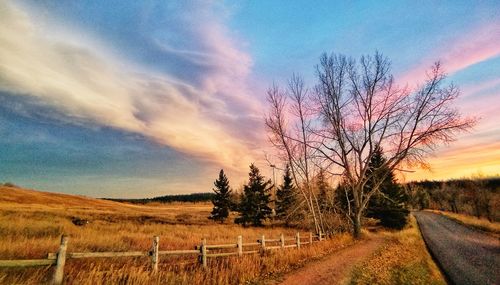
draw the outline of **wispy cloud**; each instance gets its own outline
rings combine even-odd
[[[448,179],[452,177],[466,177],[478,172],[493,173],[500,173],[498,143],[499,137],[497,123],[499,116],[495,109],[498,99],[498,78],[483,80],[475,77],[473,81],[468,84],[461,86],[462,95],[456,103],[456,107],[465,115],[479,118],[478,124],[470,133],[461,135],[450,145],[440,147],[428,161],[432,171],[418,170],[414,173],[404,175],[406,180],[435,179]],[[496,20],[475,27],[461,34],[454,39],[442,44],[397,78],[401,84],[408,84],[412,87],[426,79],[426,75],[433,63],[439,60],[447,74],[451,76],[461,71],[465,71],[468,67],[500,56],[500,22]]]
[[[483,93],[487,92],[490,90],[495,89],[500,90],[500,78],[497,78],[493,79],[481,82],[474,82],[474,84],[470,84],[461,89],[463,96],[468,97],[474,96]]]
[[[425,79],[426,73],[435,61],[441,61],[445,70],[448,74],[452,74],[456,72],[464,69],[470,66],[495,57],[500,56],[500,21],[496,20],[487,23],[470,30],[462,34],[458,37],[450,41],[443,44],[402,75],[399,80],[403,84],[408,83],[411,85],[416,83]]]
[[[90,123],[138,133],[185,153],[214,161],[228,167],[238,167],[253,160],[254,153],[250,144],[245,141],[257,138],[252,132],[241,130],[242,125],[254,124],[259,120],[257,111],[258,103],[251,98],[246,87],[246,78],[251,70],[251,59],[249,55],[241,51],[220,20],[209,13],[207,7],[198,8],[193,4],[190,18],[183,17],[183,21],[200,21],[191,25],[190,40],[197,40],[195,48],[189,49],[193,45],[176,46],[160,32],[149,36],[147,44],[155,46],[157,58],[168,65],[168,60],[175,58],[179,62],[177,67],[185,67],[189,74],[175,73],[164,70],[152,70],[123,59],[118,60],[82,38],[81,42],[67,41],[65,37],[47,36],[51,32],[37,27],[30,14],[21,7],[2,0],[0,12],[0,90],[36,103],[37,107],[55,109],[57,116],[72,123],[85,124]],[[71,31],[76,33],[85,31]]]

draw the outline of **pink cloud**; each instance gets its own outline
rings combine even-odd
[[[412,85],[425,79],[426,73],[435,61],[441,61],[446,73],[451,74],[478,63],[500,55],[500,21],[496,21],[475,28],[455,39],[438,48],[431,54],[424,58],[415,66],[401,76],[399,81],[403,84],[407,83]]]
[[[248,122],[255,123],[259,108],[257,103],[246,88],[247,77],[251,70],[251,56],[241,50],[222,21],[202,7],[190,11],[204,25],[192,24],[198,42],[193,48],[184,49],[165,46],[166,49],[195,62],[196,67],[202,66],[196,80],[183,79],[168,72],[160,73],[130,62],[125,58],[109,58],[102,49],[93,45],[93,40],[87,41],[85,36],[78,42],[73,42],[65,34],[84,34],[83,31],[63,31],[53,35],[48,28],[42,29],[28,9],[13,3],[0,1],[0,32],[2,39],[0,46],[0,90],[20,96],[34,98],[42,105],[54,108],[67,122],[82,125],[90,123],[144,135],[154,141],[190,155],[236,171],[245,167],[261,154],[254,149],[253,141],[265,142],[265,137],[257,137],[251,133],[263,133],[249,128],[243,128]],[[255,140],[248,140],[253,135]]]

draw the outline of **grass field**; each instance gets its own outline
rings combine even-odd
[[[245,241],[255,241],[263,234],[270,238],[278,237],[281,232],[290,237],[295,234],[295,230],[280,227],[246,228],[230,223],[226,224],[217,224],[207,219],[211,209],[211,204],[157,204],[135,205],[62,194],[47,193],[10,187],[0,187],[0,259],[28,259],[45,258],[48,253],[57,251],[61,234],[69,235],[68,252],[105,251],[146,251],[150,249],[153,235],[160,235],[160,250],[175,249],[192,249],[199,244],[202,238],[207,238],[208,244],[236,242],[237,235],[242,235]],[[158,274],[151,274],[149,258],[84,259],[76,260],[68,260],[65,272],[66,284],[238,284],[277,272],[282,272],[313,257],[326,254],[354,242],[348,234],[341,234],[325,242],[315,244],[307,250],[289,250],[271,253],[263,258],[256,255],[239,258],[221,258],[209,260],[209,270],[203,270],[193,257],[164,257],[160,261]],[[0,284],[36,284],[49,282],[53,268],[47,267],[22,269],[0,269]],[[74,216],[91,221],[86,226],[76,226],[70,221]]]

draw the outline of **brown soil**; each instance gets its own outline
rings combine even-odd
[[[317,261],[312,262],[301,268],[293,272],[287,274],[276,280],[269,281],[264,284],[274,284],[290,285],[307,284],[342,284],[348,282],[349,275],[355,266],[371,256],[379,247],[383,245],[386,240],[381,237],[375,237],[373,238],[361,241],[352,246],[337,251]]]

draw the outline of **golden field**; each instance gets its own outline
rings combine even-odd
[[[199,244],[202,238],[207,238],[208,244],[235,243],[237,235],[242,235],[244,242],[254,242],[263,234],[268,238],[278,238],[280,233],[292,238],[296,230],[281,227],[245,228],[231,223],[217,224],[207,219],[211,209],[211,203],[158,204],[136,205],[95,199],[78,196],[50,193],[0,186],[0,259],[29,259],[46,258],[47,253],[57,251],[61,234],[69,235],[68,252],[125,251],[145,251],[150,250],[153,236],[158,235],[160,239],[160,250],[177,249],[192,249]],[[304,247],[300,250],[292,249],[268,253],[262,258],[258,255],[250,255],[239,258],[225,258],[209,259],[209,265],[207,270],[202,269],[194,256],[174,257],[161,255],[158,274],[151,273],[149,258],[104,258],[68,260],[65,269],[65,282],[69,284],[240,284],[270,275],[286,271],[310,258],[327,254],[354,242],[348,234],[340,234],[327,241]],[[50,282],[53,267],[37,267],[35,268],[0,268],[0,284],[37,284]],[[76,226],[70,221],[74,216],[91,221],[86,226]]]

